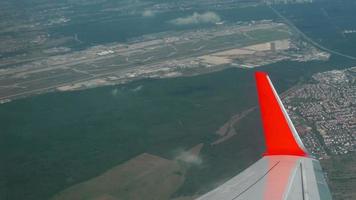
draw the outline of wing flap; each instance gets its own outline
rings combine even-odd
[[[235,199],[240,197],[246,193],[247,194],[254,190],[255,190],[261,186],[260,182],[263,181],[263,177],[265,177],[272,169],[278,165],[278,161],[270,162],[266,159],[261,159],[255,163],[238,175],[234,177],[225,183],[221,186],[197,199],[200,200],[230,200]],[[255,199],[262,199],[263,193],[256,193],[256,195],[260,195],[260,198]]]
[[[299,199],[297,200],[309,199],[318,200],[323,199],[330,200],[331,196],[329,190],[320,190],[319,184],[326,185],[325,179],[323,177],[317,181],[317,174],[314,165],[319,162],[311,158],[295,156],[264,156],[264,157],[241,173],[214,190],[198,198],[198,200],[275,200],[286,199],[290,200]]]

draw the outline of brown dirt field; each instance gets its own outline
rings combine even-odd
[[[55,195],[51,200],[100,200],[121,200],[125,199],[138,200],[158,200],[169,199],[172,194],[176,191],[183,182],[185,173],[181,166],[175,161],[168,160],[160,157],[144,153],[126,162],[111,169],[99,176],[79,184],[73,186]]]

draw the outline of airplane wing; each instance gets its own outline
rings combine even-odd
[[[222,185],[210,192],[198,198],[197,200],[285,200],[328,200],[332,199],[330,192],[320,165],[318,160],[312,158],[308,153],[298,135],[280,99],[267,74],[263,72],[256,72],[255,75],[259,102],[266,145],[266,150],[261,159],[245,170]]]

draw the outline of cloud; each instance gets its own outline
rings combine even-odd
[[[111,93],[112,96],[117,96],[119,91],[118,90],[117,88],[116,88],[112,90]]]
[[[145,17],[153,17],[155,14],[155,12],[151,10],[145,10],[142,12],[142,16]]]
[[[138,86],[131,90],[134,92],[137,92],[141,90],[142,90],[143,86],[141,85]]]
[[[184,162],[188,164],[195,165],[201,165],[202,163],[202,158],[195,154],[189,151],[180,151],[176,157],[176,159]]]
[[[213,12],[209,12],[201,13],[202,14],[195,12],[192,15],[185,17],[178,18],[170,21],[172,23],[176,25],[188,25],[195,24],[212,23],[216,23],[221,21],[221,20],[220,16]]]

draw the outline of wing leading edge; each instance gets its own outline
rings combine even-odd
[[[222,185],[210,192],[198,198],[198,200],[278,200],[282,199],[293,200],[327,200],[332,199],[329,189],[318,161],[310,157],[298,135],[282,103],[267,74],[263,72],[255,72],[257,90],[266,145],[266,150],[262,158],[245,170]]]

